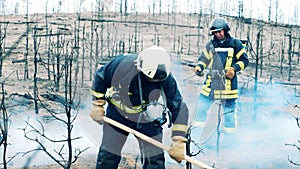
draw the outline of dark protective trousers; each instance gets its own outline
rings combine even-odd
[[[104,123],[103,128],[103,134],[102,141],[97,158],[96,169],[117,169],[121,159],[121,152],[126,140],[129,133],[126,132],[116,127],[109,125],[111,124]],[[106,116],[125,125],[154,139],[158,141],[162,142],[162,126],[157,126],[152,123],[138,123],[140,114],[128,114],[116,109],[113,105],[109,104],[107,110]],[[165,169],[165,160],[163,150],[139,138],[138,141],[142,159],[141,160],[144,169]],[[133,146],[138,146],[138,145],[130,145]]]

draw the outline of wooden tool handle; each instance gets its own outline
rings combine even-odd
[[[118,122],[107,117],[104,117],[103,120],[108,123],[123,130],[136,136],[162,149],[166,151],[169,151],[170,149],[171,148],[167,146],[156,140],[137,131],[122,124]],[[188,156],[185,156],[184,159],[185,160],[199,167],[206,169],[213,169],[213,168],[203,163]]]

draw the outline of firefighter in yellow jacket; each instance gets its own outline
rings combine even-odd
[[[183,161],[185,154],[185,149],[188,118],[188,109],[186,105],[183,101],[182,96],[178,89],[177,83],[170,71],[171,63],[170,56],[166,50],[157,46],[153,46],[143,50],[138,54],[121,55],[116,57],[111,61],[97,70],[92,87],[92,102],[93,106],[90,115],[96,122],[102,124],[104,115],[114,120],[148,136],[158,141],[162,142],[162,125],[168,120],[165,118],[169,117],[169,128],[172,124],[172,144],[169,155],[178,162]],[[97,159],[96,169],[117,169],[121,158],[121,151],[129,133],[108,124],[104,122],[103,127],[103,136]],[[138,139],[142,159],[143,169],[165,169],[165,159],[163,150],[145,141]],[[161,97],[164,103],[158,102]],[[104,105],[108,103],[107,107],[105,112]]]
[[[207,115],[207,111],[212,103],[215,99],[221,99],[224,106],[224,131],[230,133],[234,132],[237,126],[236,105],[236,100],[238,97],[238,79],[236,73],[245,69],[248,65],[249,61],[247,56],[243,45],[240,40],[234,38],[229,34],[230,28],[227,21],[223,18],[216,18],[211,22],[210,29],[210,34],[212,38],[206,45],[203,51],[198,59],[197,64],[194,70],[197,75],[201,75],[203,70],[207,68],[209,72],[206,76],[199,98],[198,112],[196,118],[196,124],[204,127]]]

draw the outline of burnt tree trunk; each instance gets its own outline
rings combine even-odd
[[[98,25],[97,25],[94,31],[95,31],[96,37],[95,44],[96,42],[95,46],[96,50],[95,48],[95,60],[94,71],[95,73],[98,67],[99,59],[99,40],[98,27],[99,29]]]
[[[78,20],[78,24],[76,24],[77,22],[76,20],[75,22],[74,37],[75,41],[74,40],[73,46],[71,52],[71,59],[70,63],[72,64],[74,60],[75,62],[75,70],[73,83],[77,86],[79,74],[79,48],[80,48],[79,44],[80,36],[80,20]],[[77,88],[74,88],[74,94],[72,95],[75,95]],[[73,101],[72,99],[71,99],[70,100],[71,105]],[[71,91],[71,85],[70,88],[70,93]],[[72,73],[70,69],[70,74]],[[69,54],[67,53],[66,53],[67,55]],[[75,59],[74,57],[75,54]],[[70,77],[71,79],[71,76]]]
[[[123,0],[120,0],[119,9],[120,15],[122,19],[123,13],[122,15],[123,9]]]
[[[90,36],[90,53],[89,60],[90,66],[89,64],[90,68],[90,76],[89,80],[91,81],[93,78],[93,67],[92,65],[93,61],[92,63],[93,59],[93,46],[94,42],[93,44],[94,40],[93,42],[94,36],[94,23],[95,22],[91,21],[91,25]]]
[[[2,147],[2,161],[3,169],[7,169],[7,152],[8,140],[9,118],[5,105],[5,82],[4,80],[1,84],[1,92],[2,94],[0,106],[1,115],[0,128],[2,137],[0,137],[0,147]]]
[[[66,52],[65,64],[66,68],[65,73],[65,104],[65,111],[67,119],[66,121],[67,131],[67,136],[68,154],[68,159],[65,167],[66,169],[70,169],[71,168],[73,152],[72,151],[73,147],[72,149],[72,121],[71,108],[73,96],[72,95],[72,55],[74,54],[71,54],[71,58]],[[75,43],[76,45],[76,42]]]
[[[100,62],[104,61],[103,60],[104,54],[104,25],[105,24],[101,23],[100,30]]]
[[[300,61],[300,39],[299,37],[298,39],[298,54],[297,63],[299,63]],[[299,36],[299,35],[298,33],[298,38]]]
[[[0,78],[3,74],[2,72],[3,70],[3,64],[4,56],[3,56],[5,48],[6,31],[7,29],[8,23],[5,23],[4,27],[3,28],[1,23],[0,28]]]
[[[138,49],[138,43],[137,45],[138,41],[137,39],[138,37],[138,26],[137,22],[138,12],[137,11],[135,16],[136,16],[135,20],[136,22],[135,21],[134,34],[134,53],[137,53]]]
[[[124,9],[125,7],[124,12],[125,16],[129,15],[127,14],[128,10],[128,0],[123,0],[125,1],[124,4]]]
[[[50,63],[50,56],[51,58],[50,53],[50,36],[48,37],[49,32],[48,21],[48,14],[47,10],[48,6],[48,0],[46,2],[45,11],[46,9],[45,18],[45,32],[46,30],[45,34],[46,32],[45,41],[45,48],[47,52],[47,75],[49,81],[51,78]]]
[[[260,58],[259,55],[259,50],[260,44],[261,40],[260,42],[261,35],[259,34],[261,34],[260,30],[257,34],[256,45],[256,57],[255,62],[256,60],[255,69],[255,82],[254,91],[257,91],[257,84],[258,74],[259,58]]]
[[[38,108],[38,101],[37,101],[38,99],[37,95],[38,91],[37,82],[37,67],[38,59],[37,54],[38,56],[38,51],[40,43],[40,38],[38,42],[37,35],[37,28],[35,25],[33,34],[34,52],[33,50],[34,54],[34,72],[33,77],[34,85],[33,89],[34,95],[35,114],[38,114],[39,113]]]
[[[270,37],[271,35],[270,40],[270,47],[273,46],[273,26],[271,29],[270,35],[271,33]],[[271,50],[269,50],[268,53],[268,58],[267,56],[268,60],[268,64],[270,67],[271,63],[271,57],[270,59],[271,54]]]
[[[81,82],[81,86],[83,87],[84,83],[84,79],[85,75],[84,77],[85,73],[84,74],[85,66],[85,49],[86,39],[85,35],[86,37],[85,28],[87,27],[83,26],[82,35],[82,46],[81,44],[82,48],[82,62],[81,77],[82,77]]]
[[[26,21],[27,19],[26,26],[26,44],[25,48],[26,50],[24,56],[24,80],[28,79],[29,78],[28,67],[28,61],[29,45],[29,25],[28,18],[28,14],[27,12]]]
[[[285,54],[284,49],[285,43],[285,39],[284,37],[281,43],[281,48],[280,63],[280,70],[281,76],[283,73],[283,68],[284,54]]]
[[[53,68],[54,72],[54,77],[55,87],[55,91],[58,92],[60,87],[60,61],[61,55],[62,45],[60,41],[60,36],[58,32],[57,36],[56,47],[56,53],[55,57],[56,61],[55,65],[56,65],[54,69]]]
[[[176,13],[174,13],[176,12],[172,13],[173,18],[172,16],[173,25],[175,26],[172,26],[173,30],[173,49],[175,52],[176,48],[176,37],[177,33],[176,30],[177,32],[176,27],[177,29],[176,24]]]
[[[187,52],[189,56],[191,53],[191,36],[188,36],[188,52]],[[191,34],[191,28],[189,28],[189,34]]]
[[[289,42],[288,46],[289,44],[288,49],[288,67],[289,65],[288,74],[288,81],[292,80],[291,79],[292,65],[292,32],[290,29],[288,36]]]
[[[255,69],[254,86],[254,96],[253,100],[254,104],[254,108],[253,113],[252,120],[256,121],[257,111],[257,99],[258,83],[258,73],[259,59],[261,58],[261,54],[260,50],[261,46],[260,43],[262,42],[261,40],[262,36],[261,38],[261,33],[260,28],[257,34],[256,43],[256,50],[255,54],[256,52],[255,59]],[[252,48],[252,46],[250,47]],[[252,50],[254,49],[250,49]]]
[[[200,9],[198,17],[198,23],[197,27],[198,25],[197,34],[198,32],[197,41],[197,46],[196,44],[198,53],[202,52],[201,51],[201,46],[200,48],[201,39],[200,41],[201,37],[200,38],[201,34],[200,31],[201,29],[200,28],[202,16],[202,7],[200,7]]]
[[[260,36],[259,41],[260,39],[259,48],[259,55],[260,57],[259,56],[260,62],[260,76],[262,76],[263,72],[263,65],[264,61],[263,50],[263,26],[260,26],[259,30],[260,32]]]

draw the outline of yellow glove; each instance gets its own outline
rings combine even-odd
[[[103,118],[105,115],[105,110],[104,106],[106,102],[105,100],[95,100],[93,101],[92,102],[93,106],[92,107],[90,114],[89,114],[92,119],[101,125],[103,124]]]
[[[179,163],[184,159],[186,152],[186,145],[187,139],[181,136],[173,136],[172,138],[172,142],[171,147],[169,151],[169,153],[170,157]]]
[[[229,67],[231,68],[227,69],[226,76],[226,78],[231,79],[234,77],[235,73],[235,69],[233,67]]]

